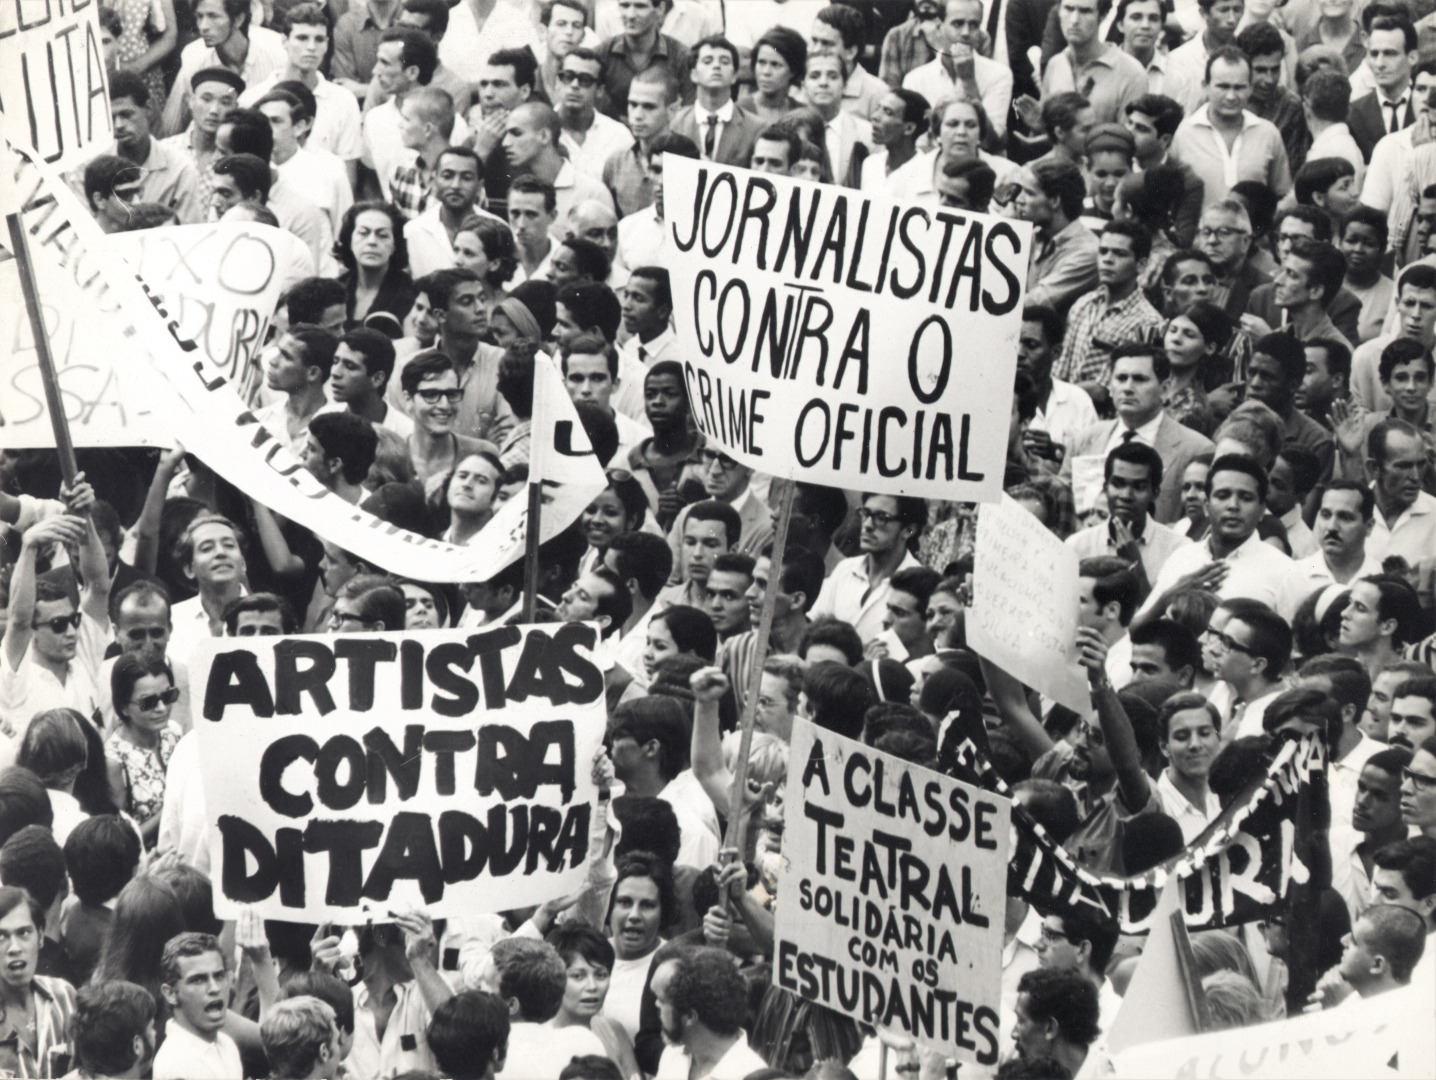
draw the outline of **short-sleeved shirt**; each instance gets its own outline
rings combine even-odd
[[[1115,787],[1098,799],[1086,817],[1063,845],[1083,868],[1095,873],[1124,874],[1122,839],[1126,822],[1141,814],[1165,812],[1156,784],[1148,781],[1149,794],[1147,803],[1136,811],[1129,810],[1122,801],[1119,787]]]
[[[438,1072],[437,1063],[427,1042],[427,1031],[432,1016],[416,983],[411,980],[394,985],[396,1001],[390,1014],[382,1040],[378,1036],[373,1014],[367,1007],[369,996],[367,985],[361,983],[354,988],[354,1040],[351,1052],[345,1063],[347,1075],[388,1080],[408,1071]]]
[[[1213,126],[1208,115],[1208,106],[1204,105],[1183,121],[1174,137],[1170,153],[1173,159],[1190,167],[1204,185],[1204,208],[1224,198],[1235,184],[1248,179],[1264,183],[1278,196],[1284,196],[1291,190],[1292,182],[1287,155],[1280,133],[1274,125],[1248,112],[1243,113],[1243,129],[1230,150],[1226,147],[1224,138]]]
[[[155,1056],[152,1073],[154,1080],[232,1080],[245,1074],[237,1045],[231,1037],[223,1032],[218,1032],[214,1041],[206,1041],[191,1033],[172,1018],[165,1028],[165,1039]]]
[[[1088,99],[1092,108],[1094,121],[1098,123],[1120,122],[1124,119],[1126,106],[1149,92],[1147,72],[1141,63],[1114,44],[1108,43],[1104,51],[1080,69],[1075,68],[1075,58],[1070,46],[1052,57],[1043,76],[1042,87],[1044,99],[1065,92],[1078,92]]]
[[[99,623],[87,614],[82,613],[75,657],[70,661],[63,684],[49,669],[34,661],[32,642],[17,670],[11,671],[6,660],[0,655],[0,715],[7,719],[17,732],[13,741],[0,736],[0,759],[8,766],[18,751],[19,741],[34,714],[54,708],[73,708],[100,726],[104,702],[109,696],[109,688],[99,686],[99,674],[110,639],[108,627]]]

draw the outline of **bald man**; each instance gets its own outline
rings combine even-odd
[[[612,196],[600,182],[579,172],[558,150],[562,133],[559,117],[551,107],[542,103],[530,102],[513,109],[508,115],[502,145],[513,177],[531,174],[554,187],[557,203],[552,234],[556,241],[564,240],[570,211],[580,203],[593,199],[613,209]]]
[[[628,268],[620,266],[617,256],[618,217],[612,208],[599,201],[590,199],[576,204],[572,207],[568,219],[568,237],[590,241],[604,250],[613,265],[607,284],[616,290],[622,287],[628,276]]]

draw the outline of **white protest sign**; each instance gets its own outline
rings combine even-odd
[[[1022,304],[1032,240],[1031,224],[966,211],[925,209],[860,192],[670,156],[664,159],[664,201],[676,329],[693,417],[709,444],[764,473],[849,489],[970,501],[995,501],[1002,489]]]
[[[1010,812],[1009,801],[799,720],[794,723],[785,804],[785,839],[775,931],[774,979],[781,987],[865,1023],[890,1027],[960,1060],[991,1066],[997,1062]]]
[[[246,494],[374,566],[424,580],[458,582],[489,580],[524,550],[512,537],[519,520],[496,518],[466,546],[460,547],[403,530],[349,504],[322,486],[290,451],[284,433],[267,431],[241,399],[227,375],[207,372],[208,360],[198,343],[182,336],[169,310],[141,281],[51,168],[32,162],[22,180],[36,186],[35,171],[41,175],[40,196],[27,203],[23,224],[36,237],[30,248],[37,266],[49,262],[88,290],[76,288],[64,300],[122,314],[111,326],[115,349],[136,349],[137,367],[146,367],[155,377],[146,402],[167,433]],[[550,488],[553,510],[542,517],[540,535],[546,541],[571,524],[607,481],[566,392],[550,396],[552,407],[542,424],[536,411],[531,435],[535,446],[555,445],[563,458],[562,476]],[[531,480],[548,481],[531,468]]]
[[[228,222],[156,228],[109,236],[109,244],[143,280],[144,286],[169,314],[174,334],[194,344],[190,361],[203,360],[205,376],[240,381],[257,376],[257,358],[283,287],[282,270],[305,245],[292,234],[263,224]],[[119,310],[103,276],[81,258],[63,268],[55,259],[35,259],[42,309],[74,443],[79,446],[171,445],[174,434],[153,411],[156,401],[151,386],[138,372],[149,366],[143,347],[126,333],[132,318]],[[0,390],[0,409],[7,445],[18,448],[54,447],[54,435],[45,404],[33,336],[20,291],[14,259],[0,263],[0,338],[10,358]]]
[[[1075,637],[1079,604],[1078,557],[1027,510],[1005,495],[1000,503],[979,506],[973,576],[973,601],[967,612],[966,633],[968,646],[1030,687],[1085,716],[1091,713],[1089,685],[1083,669],[1076,663]]]
[[[5,0],[0,5],[0,128],[6,138],[35,152],[57,167],[67,169],[81,164],[112,143],[112,128],[98,18],[101,0]],[[9,213],[19,210],[20,191],[8,175],[0,179],[0,212]]]
[[[256,904],[265,917],[307,922],[361,922],[422,905],[434,917],[536,904],[572,891],[584,880],[589,828],[597,794],[590,767],[606,726],[602,676],[589,655],[598,635],[592,626],[574,623],[556,626],[290,637],[211,638],[197,648],[190,667],[217,911],[221,918],[236,917],[241,904]]]

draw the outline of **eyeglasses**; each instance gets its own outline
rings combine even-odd
[[[173,705],[179,700],[180,692],[179,688],[172,687],[162,692],[149,694],[133,699],[132,704],[143,712],[149,712],[154,710],[162,704],[167,705]]]
[[[264,625],[246,624],[239,627],[235,636],[277,636],[281,635],[281,630],[271,625]]]
[[[342,626],[347,622],[354,622],[362,625],[366,625],[367,621],[357,614],[333,610],[329,618],[329,625],[336,628]]]
[[[1402,782],[1410,781],[1414,787],[1427,791],[1436,790],[1436,776],[1432,776],[1415,772],[1408,767],[1402,767]]]
[[[705,468],[711,468],[716,465],[721,467],[724,471],[737,467],[737,462],[733,459],[715,451],[706,450],[701,453]]]
[[[436,405],[443,401],[451,405],[458,405],[463,399],[464,393],[463,389],[419,389],[414,393],[428,405]]]
[[[1229,651],[1241,652],[1249,656],[1254,655],[1253,650],[1248,646],[1236,641],[1224,632],[1208,630],[1209,635],[1218,642],[1221,646]]]
[[[1071,941],[1070,936],[1063,931],[1055,930],[1045,924],[1042,924],[1039,935],[1042,941],[1051,944],[1060,941]]]
[[[885,528],[898,522],[900,518],[894,514],[863,507],[858,510],[858,515],[861,521],[872,524],[881,528]]]
[[[584,89],[594,88],[598,83],[598,77],[590,73],[583,73],[571,71],[560,71],[557,76],[558,80],[564,85],[576,85]]]
[[[79,611],[66,616],[58,616],[32,624],[32,629],[38,629],[43,626],[48,628],[52,633],[62,634],[68,629],[78,629],[83,618]]]
[[[1199,228],[1196,233],[1197,237],[1204,239],[1214,239],[1227,240],[1234,237],[1250,235],[1248,231],[1235,227],[1204,227]]]

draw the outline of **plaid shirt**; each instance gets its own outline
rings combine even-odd
[[[421,156],[416,155],[410,165],[396,165],[390,179],[391,200],[407,220],[412,220],[421,214],[427,207],[432,169],[428,167]]]
[[[1074,383],[1106,381],[1111,372],[1110,352],[1118,345],[1149,340],[1162,330],[1163,320],[1139,289],[1135,289],[1127,298],[1115,304],[1110,303],[1107,286],[1101,285],[1078,299],[1071,308],[1062,354],[1054,370],[1055,377]]]
[[[883,41],[879,73],[880,78],[894,89],[901,88],[903,79],[907,73],[936,59],[936,54],[929,45],[919,29],[920,24],[915,17],[910,16],[907,21],[889,30]]]

